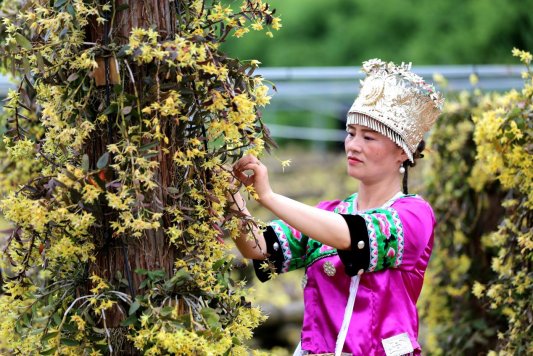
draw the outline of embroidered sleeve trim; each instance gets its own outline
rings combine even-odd
[[[290,246],[289,239],[287,233],[282,225],[274,221],[270,226],[274,232],[277,236],[284,258],[280,272],[284,273],[285,272],[289,271],[290,264],[293,256]]]
[[[404,237],[403,226],[395,209],[391,208],[385,209],[377,209],[360,214],[365,221],[368,233],[370,252],[370,260],[368,272],[379,271],[387,268],[398,267],[401,263],[403,259],[404,245]]]

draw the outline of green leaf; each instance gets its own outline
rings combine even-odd
[[[174,276],[165,283],[165,288],[170,290],[171,289],[176,285],[177,286],[181,285],[186,281],[188,281],[192,279],[191,275],[184,269],[182,268],[176,272]]]
[[[58,332],[51,332],[46,334],[41,338],[41,342],[44,342],[49,340],[55,337],[60,333]]]
[[[174,307],[170,306],[166,306],[168,307],[163,307],[160,312],[161,315],[163,316],[167,316],[169,315],[174,311]]]
[[[137,268],[136,270],[135,268],[135,273],[141,275],[146,275],[148,272],[148,270]]]
[[[72,73],[72,75],[71,73],[67,79],[68,82],[70,82],[74,81],[79,78],[79,75],[76,73]]]
[[[25,49],[30,50],[32,49],[32,45],[31,43],[26,37],[19,33],[16,33],[15,35],[15,39],[18,44]]]
[[[24,328],[21,323],[20,320],[15,323],[15,330],[18,334],[22,334]]]
[[[32,318],[32,323],[35,324],[41,324],[47,322],[49,318],[48,316],[44,316],[42,317],[36,317]]]
[[[112,103],[101,113],[104,115],[109,115],[117,112],[118,105],[116,103]]]
[[[219,316],[214,309],[207,307],[206,307],[201,310],[202,317],[203,316],[206,321],[207,325],[211,328],[216,328],[220,326],[219,320],[220,318]]]
[[[121,326],[128,326],[134,324],[138,319],[136,315],[134,313],[127,318],[125,319],[121,322]]]
[[[74,18],[76,17],[76,12],[73,6],[69,2],[66,7],[66,11]]]
[[[122,94],[123,90],[123,89],[122,85],[118,84],[117,84],[113,86],[113,92],[117,95]]]
[[[155,153],[151,153],[142,155],[143,158],[148,159],[155,157],[156,157],[160,154],[156,152]]]
[[[68,27],[64,27],[66,28],[63,28],[61,32],[59,34],[59,38],[62,39],[68,34]]]
[[[87,154],[84,154],[82,157],[81,167],[84,172],[88,172],[89,170],[89,158]]]
[[[154,141],[143,145],[139,148],[139,151],[147,151],[158,146],[159,144],[159,142],[158,141]]]
[[[73,322],[63,323],[63,330],[70,331],[68,332],[73,332],[73,333],[77,331],[78,330],[77,325],[76,326]]]
[[[88,324],[92,326],[96,324],[95,323],[93,319],[90,314],[86,311],[84,311],[83,314],[84,319],[87,323]]]
[[[92,330],[96,333],[102,335],[106,334],[105,333],[105,329],[103,328],[102,328],[93,327]]]
[[[41,334],[44,330],[44,328],[33,328],[33,326],[30,330],[29,334],[32,335],[36,335]]]
[[[31,306],[32,313],[32,320],[35,320],[35,318],[33,318],[33,315],[36,315],[37,313],[37,307],[38,307],[37,303],[33,303],[32,308]]]
[[[139,289],[143,289],[144,288],[150,283],[150,279],[148,278],[147,278],[143,280],[139,286]]]
[[[129,44],[124,46],[123,45],[119,51],[118,50],[117,57],[121,58],[126,56],[126,50],[127,52],[130,48]]]
[[[212,268],[214,269],[212,270],[217,270],[223,266],[226,261],[223,257],[222,259],[220,259],[214,263]]]
[[[100,169],[101,169],[107,166],[109,159],[109,152],[106,152],[98,159],[97,164],[97,168]]]
[[[129,310],[128,314],[131,316],[132,315],[139,309],[140,305],[139,301],[136,300],[136,301],[131,304]]]
[[[26,58],[28,57],[24,57],[23,59],[22,57],[23,69],[25,74],[29,74],[31,70],[30,64],[28,59]]]
[[[158,281],[164,278],[165,276],[165,271],[160,269],[158,270],[148,271],[147,274],[148,278],[155,281]]]
[[[45,65],[44,60],[42,56],[39,52],[36,52],[35,54],[37,61],[37,66],[40,72],[44,72],[45,68]]]
[[[80,345],[79,341],[66,338],[61,338],[60,343],[67,346],[78,346]]]
[[[54,7],[57,8],[61,7],[62,6],[66,3],[67,0],[56,0],[54,4]]]
[[[171,194],[179,194],[180,192],[180,190],[174,187],[167,187],[167,192]]]
[[[48,304],[40,309],[41,313],[46,314],[50,313],[52,311],[56,308],[56,305],[52,304]]]
[[[40,352],[39,355],[54,355],[57,351],[57,347],[53,347],[53,348],[43,351]]]

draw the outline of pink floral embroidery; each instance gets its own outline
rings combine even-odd
[[[343,202],[340,202],[336,208],[337,212],[340,214],[344,214],[348,213],[348,208],[349,208],[351,203],[342,201]]]
[[[379,213],[375,213],[374,216],[378,221],[380,226],[380,229],[382,232],[387,238],[387,239],[391,236],[390,225],[389,221],[387,220],[387,216],[383,214]]]
[[[395,256],[395,251],[392,247],[390,248],[389,249],[387,253],[387,257],[391,258]]]
[[[404,238],[403,225],[396,210],[392,209],[391,210],[394,224],[398,232],[397,236],[398,242],[398,252],[395,264],[395,268],[401,265],[403,259],[404,247]]]
[[[320,249],[320,252],[324,252],[332,249],[332,247],[326,245],[322,245]]]
[[[281,245],[282,250],[285,257],[285,260],[282,265],[281,272],[285,272],[289,271],[290,264],[292,257],[292,251],[291,253],[289,242],[287,237],[281,226],[276,222],[275,221],[271,223],[271,224],[276,234]]]
[[[368,232],[369,241],[370,247],[370,263],[367,271],[370,272],[374,271],[377,266],[378,262],[378,246],[376,232],[374,226],[372,222],[372,216],[365,214],[361,216],[365,219]]]
[[[289,228],[294,238],[295,238],[299,241],[300,241],[302,236],[301,232],[295,229],[291,226],[289,226]]]

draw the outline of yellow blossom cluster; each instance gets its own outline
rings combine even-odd
[[[8,33],[6,41],[12,45],[19,44],[21,48],[19,52],[14,54],[13,59],[22,61],[24,66],[32,69],[32,73],[39,73],[46,77],[53,75],[53,71],[57,66],[66,65],[73,69],[93,67],[97,64],[89,58],[90,54],[84,53],[80,56],[77,49],[82,45],[85,34],[82,28],[88,24],[90,17],[95,17],[98,23],[104,23],[104,12],[109,11],[111,7],[107,4],[102,6],[81,0],[75,0],[69,3],[64,2],[62,7],[53,7],[37,1],[33,2],[31,7],[27,7],[24,11],[20,11],[14,19],[7,18],[3,19]],[[32,35],[28,38],[23,32],[24,27],[28,29]],[[44,64],[44,59],[51,64],[49,71]],[[64,40],[68,37],[68,41]]]
[[[533,352],[533,345],[526,335],[532,320],[524,321],[523,317],[531,307],[529,296],[533,292],[531,282],[531,265],[524,262],[533,259],[533,233],[530,228],[533,209],[533,163],[531,150],[533,133],[530,114],[533,110],[533,79],[529,76],[524,76],[526,82],[522,92],[512,91],[506,94],[488,111],[474,118],[476,129],[474,136],[477,146],[477,164],[483,167],[508,193],[508,200],[503,203],[506,214],[498,229],[487,237],[488,243],[498,249],[498,253],[492,258],[491,267],[498,277],[489,283],[486,294],[491,308],[500,310],[508,321],[508,327],[499,334],[504,342],[503,349],[511,353],[524,347]],[[513,49],[513,55],[519,57],[530,73],[531,53]]]
[[[45,85],[44,83],[40,83],[35,86],[37,93],[37,99],[42,108],[41,118],[42,126],[46,129],[45,138],[45,143],[43,149],[46,153],[58,157],[62,157],[63,160],[67,160],[71,157],[67,149],[80,150],[95,127],[95,124],[83,118],[81,111],[84,107],[84,103],[77,102],[74,97],[64,98],[71,93],[60,86]]]
[[[25,353],[101,355],[116,346],[110,335],[121,331],[127,344],[148,354],[249,354],[245,341],[264,317],[258,309],[249,307],[244,283],[230,280],[233,257],[223,239],[237,237],[244,219],[228,209],[232,175],[226,166],[246,153],[259,155],[271,142],[264,131],[258,110],[270,102],[269,90],[260,76],[251,76],[259,61],[241,62],[221,52],[220,45],[228,35],[239,36],[250,30],[278,30],[282,25],[265,1],[243,1],[241,10],[217,1],[208,3],[200,0],[187,1],[173,34],[159,32],[156,26],[132,28],[127,43],[115,37],[118,25],[113,2],[73,0],[48,2],[32,0],[12,16],[2,19],[6,33],[0,44],[1,63],[12,64],[24,79],[17,90],[10,91],[2,118],[8,118],[9,134],[1,141],[0,160],[6,169],[0,172],[3,192],[0,210],[15,226],[0,266],[11,279],[3,283],[0,298],[0,349]],[[105,87],[96,84],[97,62],[102,53],[115,57],[121,82]],[[107,44],[87,38],[89,26],[100,26],[110,25]],[[175,260],[150,262],[154,251],[148,250],[154,239],[164,247],[160,257],[175,256]],[[111,270],[105,259],[119,251],[125,258],[123,270]],[[120,322],[128,328],[114,328]],[[248,186],[249,195],[256,193]]]
[[[22,99],[19,92],[9,89],[7,95],[1,118],[15,117],[15,127],[21,123],[17,120],[25,119],[32,125],[26,128],[28,134],[12,137],[4,135],[1,143],[2,147],[0,151],[0,160],[2,168],[1,172],[2,178],[0,181],[0,193],[7,194],[20,185],[20,183],[30,181],[41,168],[41,163],[34,153],[37,141],[42,137],[44,130],[36,125],[37,120],[36,115],[26,108],[20,106],[19,103]]]
[[[436,246],[426,277],[429,287],[423,290],[420,310],[422,318],[428,326],[427,350],[433,354],[463,353],[469,350],[485,350],[490,354],[513,354],[533,351],[533,345],[528,335],[532,320],[528,313],[531,308],[532,283],[530,262],[533,257],[533,235],[531,228],[533,203],[532,130],[530,114],[533,110],[533,94],[531,76],[527,73],[523,91],[514,90],[501,94],[482,94],[478,89],[472,93],[463,93],[445,107],[445,112],[431,136],[430,145],[436,154],[431,154],[431,166],[425,173],[428,189],[426,196],[431,202],[437,217]],[[531,53],[514,49],[513,54],[519,57],[530,71]],[[467,335],[476,335],[479,339],[466,348],[460,341]]]

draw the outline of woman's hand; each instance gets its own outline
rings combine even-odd
[[[348,226],[342,216],[339,214],[312,207],[273,192],[269,184],[267,168],[254,156],[248,155],[236,162],[233,168],[233,172],[236,178],[245,185],[252,185],[259,197],[259,203],[269,210],[275,215],[299,231],[308,236],[329,246],[340,249],[349,249],[351,245],[351,240]],[[239,248],[244,255],[244,247],[239,247]],[[252,171],[250,175],[246,174],[245,171]],[[262,251],[266,251],[262,245]]]
[[[268,176],[268,171],[266,166],[260,162],[258,158],[252,155],[243,156],[239,161],[237,161],[233,167],[233,172],[236,178],[245,185],[252,185],[259,198],[259,202],[263,204],[274,194],[270,186]],[[251,171],[253,174],[246,174],[245,171]]]

